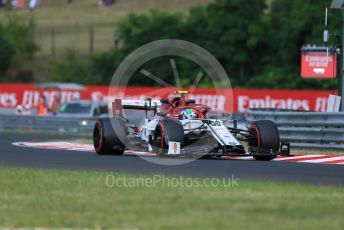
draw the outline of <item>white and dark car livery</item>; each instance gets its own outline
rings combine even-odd
[[[142,100],[124,100],[116,99],[112,105],[113,114],[113,118],[102,118],[97,120],[94,129],[93,137],[94,147],[98,154],[119,155],[123,154],[125,150],[129,149],[135,151],[146,151],[168,156],[179,156],[198,155],[210,157],[233,156],[252,156],[257,160],[272,160],[278,155],[284,155],[289,156],[290,152],[289,143],[280,143],[279,133],[276,126],[272,121],[266,120],[253,121],[247,130],[237,128],[235,123],[231,128],[227,119],[207,119],[207,112],[211,109],[205,105],[197,104],[192,100],[186,100],[187,91],[177,91],[181,96],[168,99],[163,99],[159,101],[150,99]],[[142,121],[133,125],[126,115],[128,110],[133,111],[139,110],[144,111]]]

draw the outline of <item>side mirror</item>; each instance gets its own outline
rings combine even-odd
[[[192,100],[188,100],[188,104],[195,104],[197,102],[195,100],[191,99]]]
[[[168,104],[169,103],[168,99],[162,99],[159,101],[163,104]]]
[[[162,117],[166,117],[167,115],[167,113],[165,112],[158,112],[157,115]]]

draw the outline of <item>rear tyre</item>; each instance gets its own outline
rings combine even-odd
[[[259,150],[257,151],[262,150],[264,154],[266,154],[270,152],[278,152],[280,143],[279,132],[276,125],[271,121],[269,120],[260,120],[252,123],[249,130],[250,134],[254,137],[249,141],[249,146],[252,148],[258,149]],[[258,155],[254,156],[254,160],[269,161],[277,157],[274,155]]]
[[[123,143],[126,138],[126,129],[125,124],[123,120],[119,118],[102,118],[97,120],[94,127],[93,136],[93,143],[95,151],[99,155],[122,155],[125,150],[125,146]],[[113,131],[115,127],[116,131]]]
[[[153,138],[154,143],[153,143],[156,148],[158,148],[160,155],[164,155],[168,152],[169,144],[168,146],[169,141],[176,142],[180,142],[182,146],[182,144],[184,140],[184,130],[182,125],[178,120],[170,119],[164,119],[160,120],[156,127],[154,134],[154,140]]]

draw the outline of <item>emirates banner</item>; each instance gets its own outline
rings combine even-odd
[[[306,78],[335,78],[337,73],[337,57],[336,53],[337,51],[332,48],[321,46],[304,45],[301,49],[301,77]]]
[[[245,112],[250,108],[272,108],[296,110],[309,111],[326,111],[328,97],[331,91],[299,90],[269,90],[247,89],[227,89],[223,90],[209,89],[197,89],[189,95],[189,99],[195,99],[197,103],[205,104],[211,107],[213,111],[222,112]],[[40,95],[45,94],[48,106],[51,106],[58,97],[63,102],[74,100],[95,100],[107,102],[112,102],[114,98],[143,99],[149,97],[155,99],[160,99],[175,95],[172,89],[148,87],[128,87],[118,90],[118,94],[108,95],[109,88],[106,86],[85,86],[85,90],[64,90],[38,89],[32,84],[0,84],[0,108],[15,108],[18,104],[32,108],[36,108],[39,100]]]

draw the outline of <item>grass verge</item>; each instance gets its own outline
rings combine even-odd
[[[261,182],[237,181],[231,184],[226,181],[219,181],[213,184],[207,179],[174,178],[170,177],[146,176],[89,172],[83,172],[8,168],[0,167],[0,227],[54,227],[87,228],[174,229],[299,229],[341,229],[344,224],[343,214],[344,210],[344,188]]]
[[[31,15],[33,17],[37,26],[36,36],[40,47],[40,55],[51,55],[52,37],[52,29],[55,28],[56,51],[63,51],[67,48],[73,47],[83,54],[88,54],[89,50],[89,39],[90,27],[93,27],[95,34],[94,38],[95,40],[94,47],[96,52],[108,50],[113,47],[113,38],[116,27],[116,23],[124,19],[131,13],[146,13],[153,9],[158,9],[173,12],[178,12],[187,13],[190,7],[198,5],[205,5],[213,0],[168,0],[118,0],[110,7],[103,7],[98,5],[96,0],[90,0],[74,1],[69,5],[66,1],[46,0],[41,2],[40,6],[35,11],[23,10],[16,13]],[[0,11],[0,21],[6,19],[6,11]],[[42,57],[42,61],[46,59]]]
[[[118,22],[125,19],[130,13],[134,13],[138,14],[147,13],[152,9],[157,9],[172,12],[177,12],[187,14],[190,7],[198,5],[205,5],[214,0],[117,0],[112,6],[108,7],[99,6],[97,0],[90,0],[74,1],[68,5],[66,0],[45,0],[40,2],[39,7],[33,11],[29,11],[28,9],[15,11],[15,13],[33,17],[36,25],[35,38],[39,47],[39,51],[32,63],[28,64],[27,68],[33,70],[35,77],[35,81],[51,81],[50,75],[51,73],[50,69],[52,64],[56,58],[64,58],[67,49],[74,49],[82,60],[87,60],[91,54],[90,49],[90,45],[91,27],[93,32],[93,49],[94,53],[106,52],[114,47],[114,36],[117,36],[116,27]],[[6,10],[0,10],[0,22],[5,21],[6,17]]]

